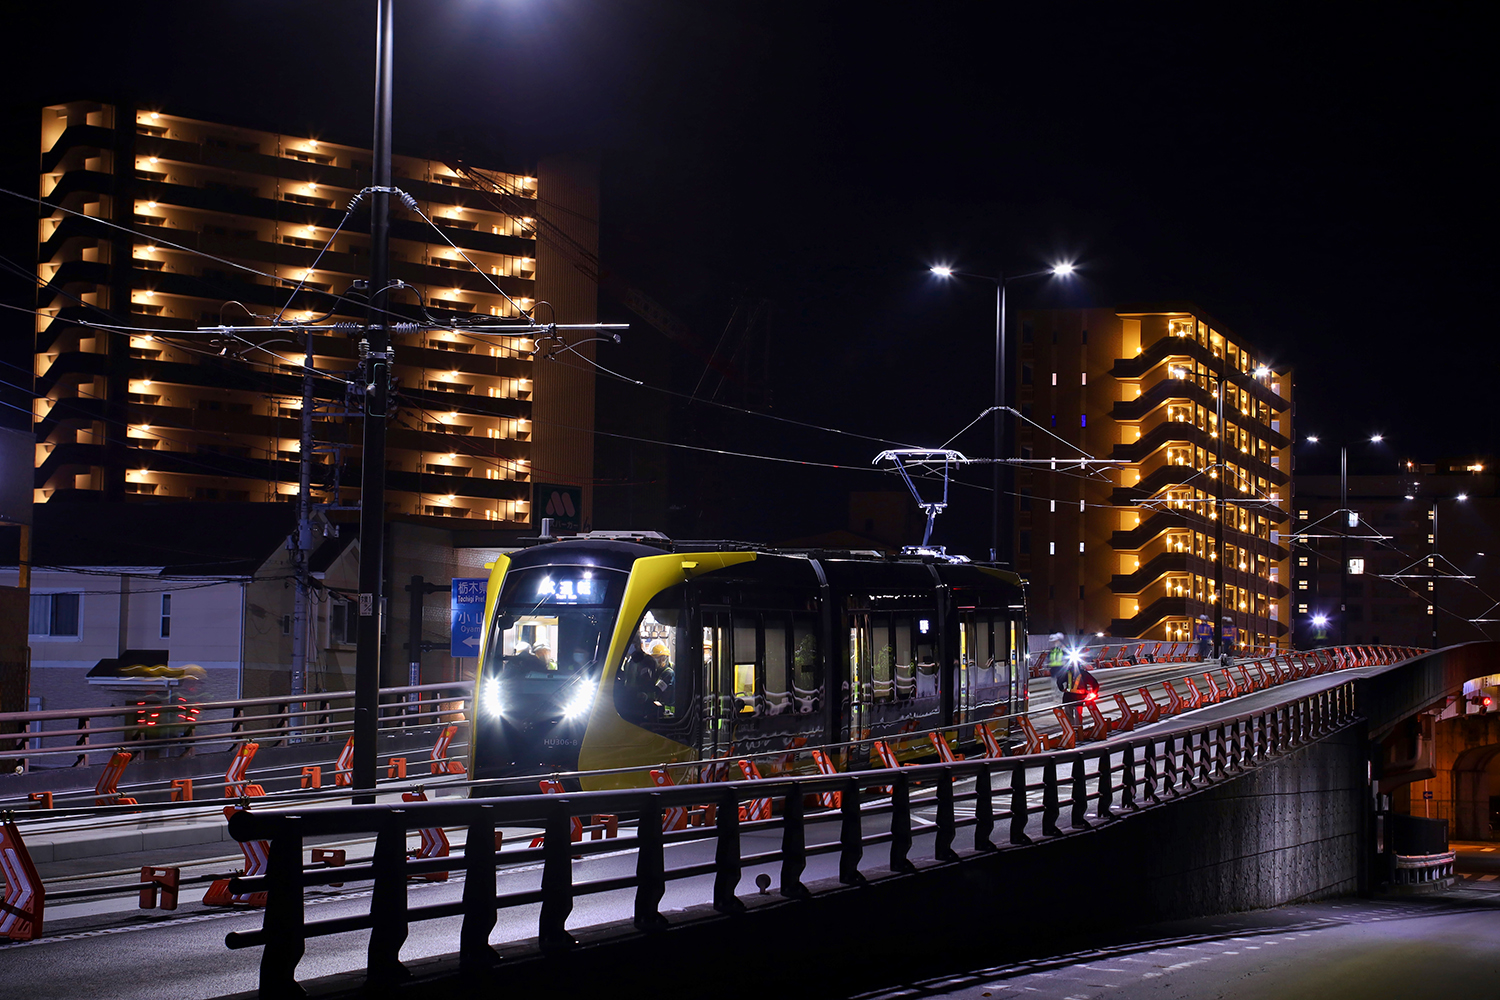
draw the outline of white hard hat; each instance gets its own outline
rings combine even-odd
[[[1054,642],[1061,642],[1065,641],[1065,636],[1061,632],[1057,633],[1054,633],[1049,636],[1049,641]]]

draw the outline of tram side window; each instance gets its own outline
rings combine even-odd
[[[908,618],[897,618],[896,625],[897,648],[899,652],[896,682],[896,694],[899,700],[910,699],[916,695],[916,672],[912,641],[912,621]]]
[[[821,699],[823,678],[818,639],[817,620],[812,616],[794,616],[792,628],[793,652],[793,693],[797,710],[801,715],[816,711]]]
[[[896,699],[896,673],[898,660],[897,649],[892,640],[892,632],[889,620],[872,616],[870,627],[872,698],[875,703],[886,703]]]
[[[788,678],[788,631],[786,621],[769,618],[765,621],[763,635],[763,646],[765,654],[765,701],[767,714],[772,715],[790,714],[794,711],[795,705]]]
[[[759,657],[757,623],[754,618],[735,616],[733,625],[732,648],[734,675],[734,694],[735,710],[737,714],[748,715],[761,714],[764,709],[757,691],[756,674],[757,661]]]
[[[615,673],[614,697],[617,710],[624,719],[655,731],[670,732],[690,726],[695,684],[696,667],[678,661],[686,647],[678,641],[688,624],[682,597],[682,588],[670,588],[653,599],[628,640],[624,656]]]

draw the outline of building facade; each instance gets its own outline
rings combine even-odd
[[[1404,645],[1433,648],[1500,637],[1500,522],[1500,499],[1489,461],[1431,463],[1400,462],[1401,470],[1381,475],[1347,476],[1347,501],[1338,475],[1297,475],[1292,535],[1293,625],[1299,648],[1336,643]]]
[[[75,101],[43,110],[40,195],[71,211],[44,209],[39,220],[35,499],[288,501],[298,493],[305,352],[313,356],[314,498],[336,509],[358,504],[360,420],[356,367],[369,262],[368,217],[346,209],[371,178],[370,151],[307,137],[250,130],[119,105]],[[597,176],[587,162],[564,158],[542,162],[534,173],[486,173],[482,184],[441,162],[397,156],[393,179],[433,224],[393,202],[391,279],[405,285],[388,293],[396,321],[455,321],[449,328],[393,336],[397,404],[389,425],[387,514],[392,520],[513,528],[531,525],[535,494],[564,495],[582,525],[590,521],[594,400],[591,370],[533,361],[531,337],[464,334],[458,318],[520,319],[544,301],[543,322],[593,323],[596,287],[577,259],[588,260],[597,246]],[[268,329],[249,344],[194,332],[197,327],[264,323]],[[348,323],[347,331],[307,334],[268,321]]]
[[[1241,645],[1288,647],[1289,634],[1289,553],[1284,542],[1291,512],[1292,372],[1283,366],[1267,366],[1255,350],[1190,305],[1023,312],[1011,390],[1024,417],[1018,423],[1017,515],[1014,528],[1018,570],[1030,580],[1029,609],[1036,630],[1176,641],[1192,639],[1195,620],[1223,616],[1239,630]],[[1083,456],[1113,460],[1111,466],[1080,466]],[[1215,586],[1220,561],[1223,567],[1223,594]],[[1225,386],[1222,428],[1217,392]]]

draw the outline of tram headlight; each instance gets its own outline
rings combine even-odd
[[[494,675],[484,679],[480,690],[479,705],[481,710],[486,717],[497,718],[503,714],[503,706],[501,698],[500,679]]]
[[[594,692],[591,686],[584,684],[578,686],[570,696],[563,709],[563,718],[568,721],[575,720],[587,714],[592,704]]]

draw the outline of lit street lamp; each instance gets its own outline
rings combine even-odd
[[[1010,281],[1047,275],[1065,278],[1073,274],[1077,268],[1070,262],[1061,262],[1047,269],[1010,276],[1000,274],[993,276],[959,271],[947,265],[932,265],[930,272],[943,280],[958,277],[972,278],[993,283],[996,288],[995,337],[995,368],[993,418],[994,447],[991,560],[1013,569],[1012,536],[1008,529],[1013,517],[1013,469],[1006,460],[1010,455],[1005,433],[1004,410],[1007,404],[1006,362],[1007,354],[1006,330],[1007,326],[1006,287]]]
[[[1348,644],[1348,627],[1347,601],[1349,566],[1347,529],[1358,526],[1358,513],[1349,508],[1348,495],[1348,444],[1340,444],[1340,509],[1338,513],[1344,516],[1346,524],[1340,530],[1340,613],[1339,618],[1340,644]],[[1379,445],[1384,441],[1383,434],[1375,433],[1368,438],[1369,443]],[[1305,439],[1308,443],[1318,444],[1320,439],[1317,435],[1307,435]]]

